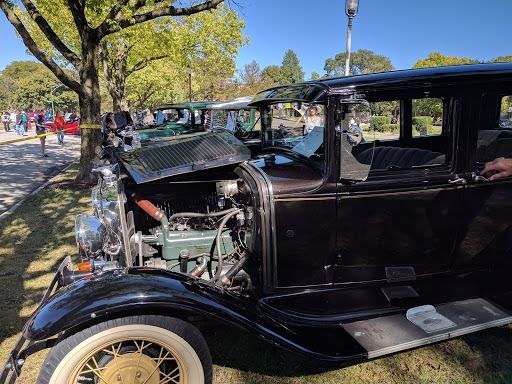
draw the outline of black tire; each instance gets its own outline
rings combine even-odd
[[[109,384],[120,383],[118,376],[122,374],[124,378],[123,383],[142,382],[149,377],[148,384],[167,382],[168,377],[173,377],[176,382],[187,384],[203,383],[208,384],[212,383],[212,364],[209,349],[201,333],[193,325],[178,319],[169,317],[144,315],[127,317],[110,320],[85,329],[61,340],[51,349],[44,362],[37,380],[37,384],[105,383]],[[77,381],[78,376],[86,377],[80,381]],[[161,356],[173,356],[162,360]],[[102,381],[97,378],[102,375]],[[97,367],[91,370],[90,366]],[[140,378],[136,382],[135,377]]]

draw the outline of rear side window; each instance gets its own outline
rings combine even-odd
[[[487,94],[482,97],[482,106],[484,106],[480,116],[480,129],[478,133],[476,152],[476,159],[477,167],[480,168],[487,162],[502,157],[508,157],[512,156],[512,95],[505,95]],[[494,113],[486,113],[486,109]],[[497,116],[499,116],[499,121],[495,121]]]
[[[430,136],[441,135],[443,126],[442,118],[443,116],[443,103],[441,99],[437,98],[424,98],[420,99],[412,99],[412,136],[415,137]]]

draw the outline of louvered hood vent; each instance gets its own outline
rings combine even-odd
[[[233,135],[227,132],[207,132],[170,137],[159,142],[134,150],[126,152],[119,152],[117,156],[136,183],[143,183],[175,175],[241,162],[250,159],[250,151],[237,139]]]

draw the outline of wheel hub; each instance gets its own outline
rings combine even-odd
[[[103,380],[108,384],[130,383],[131,384],[156,384],[160,383],[160,371],[156,362],[151,357],[138,353],[126,353],[115,358],[106,365],[101,376]]]

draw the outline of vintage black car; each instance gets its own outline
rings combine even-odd
[[[212,382],[212,364],[208,347],[196,323],[213,320],[244,329],[282,348],[322,360],[336,361],[377,357],[512,322],[512,179],[492,181],[480,173],[486,161],[512,154],[512,129],[499,125],[512,100],[512,64],[482,64],[464,66],[411,70],[329,79],[276,87],[257,94],[252,103],[260,110],[262,135],[258,156],[251,158],[250,150],[228,132],[202,132],[175,137],[131,151],[115,152],[107,165],[97,166],[102,179],[92,193],[94,215],[79,215],[76,220],[76,238],[84,262],[74,271],[69,256],[62,264],[37,311],[30,318],[2,373],[2,383],[10,374],[14,383],[28,354],[51,346],[37,383],[119,383]],[[278,102],[289,106],[279,118]]]

